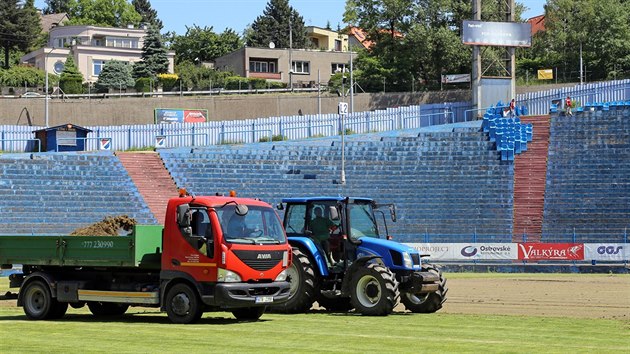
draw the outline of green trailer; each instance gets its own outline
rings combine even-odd
[[[15,264],[23,264],[31,266],[86,267],[136,267],[144,269],[160,269],[162,242],[162,225],[136,225],[132,233],[126,236],[0,236],[0,263],[5,270]]]

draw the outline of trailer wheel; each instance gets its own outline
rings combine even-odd
[[[116,316],[123,315],[128,309],[130,305],[107,302],[88,302],[87,305],[90,311],[93,315],[97,317],[112,316]]]
[[[365,267],[361,267],[352,275],[351,286],[351,303],[355,308],[357,312],[364,315],[377,316],[384,316],[390,314],[398,303],[400,296],[398,288],[398,284],[393,273],[387,268],[377,264],[369,264]]]
[[[28,283],[23,291],[24,292],[23,303],[23,309],[27,317],[32,320],[42,320],[50,318],[54,313],[54,303],[56,302],[52,297],[49,287],[43,282],[39,280],[36,280]]]
[[[405,305],[406,309],[415,313],[433,313],[441,309],[443,304],[446,300],[446,293],[448,292],[448,288],[446,284],[446,280],[440,270],[434,265],[428,264],[422,267],[422,271],[427,272],[431,272],[439,275],[439,279],[440,283],[438,291],[432,293],[422,294],[404,293],[402,296],[401,302]]]
[[[248,320],[253,321],[258,320],[262,316],[265,311],[265,307],[249,307],[247,308],[241,308],[233,310],[232,313],[236,318],[238,320],[244,321]]]
[[[200,300],[197,295],[196,290],[191,288],[189,285],[182,283],[175,285],[169,289],[166,298],[165,307],[169,318],[173,323],[184,324],[190,324],[198,321],[201,317],[203,313]]]
[[[317,280],[314,268],[309,259],[305,254],[295,247],[293,250],[293,261],[290,267],[286,269],[287,275],[287,279],[290,284],[290,293],[288,301],[282,304],[272,307],[272,311],[284,313],[303,313],[308,311],[312,306],[315,296],[317,284]]]

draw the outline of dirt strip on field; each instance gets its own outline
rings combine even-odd
[[[518,274],[513,278],[501,277],[457,278],[449,279],[447,274],[449,291],[447,301],[440,313],[515,315],[613,319],[630,321],[630,275],[592,275],[588,274],[534,275]]]

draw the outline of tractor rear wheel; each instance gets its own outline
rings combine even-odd
[[[352,275],[351,286],[351,303],[355,308],[357,312],[364,315],[377,316],[384,316],[390,314],[398,303],[400,296],[398,288],[398,284],[393,273],[387,268],[378,264],[369,264],[365,267],[361,267]]]
[[[305,254],[295,247],[293,250],[293,261],[291,266],[286,270],[287,274],[287,280],[290,284],[290,291],[289,300],[282,304],[271,307],[272,311],[284,313],[303,313],[308,311],[312,306],[315,297],[317,285],[317,280],[314,268],[309,259]]]
[[[427,264],[422,267],[422,272],[429,272],[437,274],[439,277],[439,287],[437,292],[423,294],[403,293],[401,296],[401,301],[409,311],[416,313],[433,313],[441,309],[443,304],[446,300],[446,294],[448,291],[446,280],[437,266],[431,264]]]

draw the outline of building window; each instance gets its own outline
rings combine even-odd
[[[103,60],[93,60],[93,75],[96,76],[100,75],[101,72],[105,63],[107,63]]]
[[[342,51],[342,41],[338,39],[335,39],[335,51]]]
[[[250,60],[249,65],[249,70],[250,72],[259,73],[276,73],[276,63],[273,61],[254,60]]]
[[[138,48],[138,42],[136,39],[124,38],[111,37],[107,37],[106,40],[106,46],[108,47],[125,48]]]
[[[348,70],[345,63],[332,63],[331,66],[331,72],[332,74],[344,72],[348,72]]]
[[[300,74],[308,74],[310,73],[309,62],[303,61],[293,61],[292,65],[292,69],[293,73]]]

